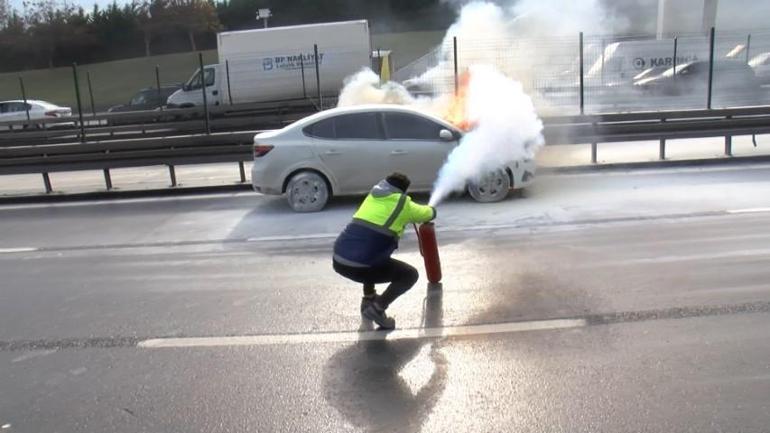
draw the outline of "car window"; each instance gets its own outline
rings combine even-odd
[[[428,119],[416,115],[405,113],[385,113],[385,122],[388,139],[428,140],[438,140],[440,131],[445,128],[441,125]]]
[[[332,139],[336,138],[335,133],[334,122],[334,118],[328,118],[319,121],[315,123],[304,128],[303,131],[305,135],[318,138]]]
[[[8,103],[6,108],[7,112],[24,112],[26,111],[26,107],[24,103],[20,102],[15,102],[17,103]]]
[[[335,131],[335,137],[338,139],[371,139],[380,140],[384,139],[384,134],[381,127],[378,113],[356,113],[352,114],[346,114],[334,117]]]
[[[213,69],[205,69],[205,74],[204,72],[205,79],[205,83],[206,87],[214,85],[215,74],[215,70]]]
[[[0,113],[6,113],[7,111],[7,104],[5,103],[0,103]]]
[[[149,103],[151,98],[151,94],[148,93],[150,92],[141,92],[134,96],[129,105],[140,105]]]

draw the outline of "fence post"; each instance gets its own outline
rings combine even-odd
[[[106,167],[103,171],[105,181],[106,189],[111,191],[112,187],[112,183],[110,174],[110,170]]]
[[[319,107],[323,110],[322,97],[321,87],[320,80],[320,71],[319,60],[318,45],[314,43],[314,55],[315,69],[317,89],[317,95],[319,103]]]
[[[27,123],[28,122],[30,121],[29,107],[27,104],[27,98],[24,84],[23,79],[20,75],[19,80],[22,97],[23,100],[25,105]]]
[[[674,37],[674,41],[673,64],[673,79],[676,80],[676,75],[678,47],[678,37]]]
[[[661,160],[665,160],[666,156],[666,140],[665,138],[661,138],[659,144],[659,159]],[[666,118],[662,118],[660,122],[665,123],[666,122]]]
[[[751,34],[749,33],[747,37],[746,52],[746,60],[747,64],[749,63],[750,59],[751,38]]]
[[[457,38],[455,35],[453,38],[453,52],[454,74],[454,92],[457,96],[459,83],[458,80],[458,57]]]
[[[46,193],[51,193],[52,191],[51,181],[50,180],[49,173],[43,171],[42,175],[44,182]]]
[[[580,72],[579,83],[580,87],[579,91],[580,114],[583,115],[584,113],[584,39],[583,32],[580,32],[579,37],[579,47],[580,55],[579,53],[580,68]],[[591,161],[595,162],[594,157]]]
[[[80,128],[80,138],[81,142],[85,142],[86,138],[85,133],[85,129],[83,119],[82,107],[81,98],[78,79],[77,68],[77,64],[73,62],[72,66],[74,83],[75,87],[76,97]]]
[[[301,78],[302,82],[303,96],[304,99],[307,99],[306,82],[305,78],[304,59],[304,53],[300,53]]]
[[[89,93],[92,116],[96,116],[94,99],[93,95],[92,84],[91,80],[90,71],[87,71],[87,81]]]
[[[604,86],[605,78],[604,72],[605,62],[605,51],[606,47],[605,46],[606,42],[603,38],[602,41],[601,62],[601,85]]]
[[[207,100],[206,87],[206,83],[203,62],[202,56],[202,52],[198,52],[199,67],[199,71],[201,80],[201,88],[203,99],[204,118],[205,126],[205,130],[206,134],[210,134],[209,115]],[[173,184],[175,187],[175,178]]]
[[[164,102],[162,99],[162,93],[160,81],[159,65],[157,64],[156,63],[155,70],[155,75],[157,92],[158,102],[158,107],[162,112],[163,108]]]
[[[713,26],[710,31],[709,63],[708,83],[707,94],[707,109],[711,109],[712,107],[713,76],[714,57],[715,45],[715,29]]]
[[[232,107],[233,103],[232,101],[231,84],[230,77],[229,64],[229,60],[226,60],[225,64],[226,68],[226,76],[228,91],[228,95],[229,103]]]
[[[176,187],[177,186],[177,182],[174,165],[170,164],[168,165],[170,178],[172,187]]]

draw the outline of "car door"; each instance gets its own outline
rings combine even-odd
[[[447,127],[428,118],[416,114],[405,112],[385,112],[384,117],[386,134],[390,151],[388,157],[388,164],[391,171],[402,172],[410,177],[414,189],[430,189],[437,178],[437,174],[448,154],[457,143],[457,139],[448,141],[440,139],[440,132]]]
[[[304,130],[306,134],[313,137],[314,149],[337,185],[340,193],[356,193],[368,191],[371,187],[388,174],[388,166],[387,162],[390,150],[385,139],[380,112],[361,112],[344,114],[322,120]]]

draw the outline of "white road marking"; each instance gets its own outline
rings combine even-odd
[[[732,214],[758,213],[770,212],[770,207],[762,207],[758,208],[751,208],[743,209],[731,210],[727,210],[727,213]]]
[[[11,426],[11,424],[9,423],[5,423],[7,424],[3,424],[0,428],[5,429],[9,429]]]
[[[336,238],[338,235],[338,233],[322,233],[320,234],[290,235],[279,236],[275,236],[255,237],[246,239],[249,242],[257,242],[280,241],[296,240],[313,239],[325,239]]]
[[[361,341],[388,340],[403,340],[484,335],[585,327],[587,323],[585,319],[559,319],[522,322],[512,322],[482,325],[470,325],[429,328],[395,330],[390,332],[378,331],[291,334],[215,337],[163,338],[145,340],[138,343],[138,347],[145,348],[175,348],[276,345],[320,343],[343,343]]]
[[[0,248],[0,254],[7,253],[12,253],[29,252],[33,252],[38,250],[38,248],[30,247],[22,247],[18,248]]]
[[[15,363],[22,362],[30,359],[34,359],[34,358],[47,356],[57,352],[57,349],[51,349],[47,350],[42,350],[32,351],[17,357],[10,362]]]
[[[0,205],[0,211],[48,208],[60,208],[79,207],[103,205],[137,204],[162,202],[169,201],[185,201],[230,198],[245,196],[253,196],[257,194],[253,192],[223,192],[219,193],[204,193],[179,196],[180,195],[134,198],[125,198],[117,197],[109,199],[99,199],[95,200],[83,199],[78,201],[66,202],[36,203],[10,205]]]
[[[708,260],[732,258],[745,257],[764,257],[770,255],[770,249],[754,249],[752,250],[724,251],[712,253],[697,254],[689,255],[674,255],[653,257],[641,258],[625,260],[590,263],[577,266],[581,268],[589,268],[613,266],[632,264],[663,263],[687,261]]]

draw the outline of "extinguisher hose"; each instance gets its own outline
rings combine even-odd
[[[418,244],[421,256],[424,256],[423,250],[422,243],[419,231],[416,224],[413,223],[413,225],[415,232],[417,236]]]

